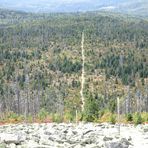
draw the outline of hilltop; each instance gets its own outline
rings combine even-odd
[[[28,1],[24,0],[10,0],[4,1],[6,0],[0,0],[0,7],[3,8],[17,10],[27,12],[40,13],[63,12],[77,12],[96,11],[100,11],[115,12],[119,12],[124,14],[129,14],[142,17],[148,17],[148,10],[147,12],[148,5],[148,1],[146,0],[104,0],[106,1],[98,0],[49,0],[51,1],[45,0],[32,0]]]

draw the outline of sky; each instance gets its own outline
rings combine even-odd
[[[52,3],[57,4],[72,4],[85,3],[83,4],[88,3],[106,3],[115,2],[124,1],[122,0],[0,0],[0,4],[10,4],[14,5],[21,4],[27,5],[28,4],[35,4],[33,5],[42,4],[40,3],[45,4],[54,4]]]
[[[148,0],[0,0],[0,8],[3,8],[15,10],[19,10],[29,12],[71,12],[97,10],[102,10],[106,9],[107,10],[111,10],[115,9],[118,11],[122,10],[123,11],[128,11],[126,12],[132,11],[130,12],[137,10],[143,11],[143,13],[148,12],[145,10],[148,10]],[[143,10],[144,8],[144,12]]]
[[[13,4],[20,3],[35,3],[33,4],[42,3],[54,3],[52,2],[57,3],[77,3],[82,2],[93,1],[95,0],[27,0],[29,1],[25,0],[0,0],[0,3],[9,3]]]
[[[1,6],[10,7],[17,7],[15,8],[19,7],[18,8],[22,6],[23,7],[38,6],[40,5],[46,7],[47,5],[50,6],[58,6],[62,5],[60,6],[67,5],[72,5],[74,6],[79,4],[87,6],[85,5],[95,5],[109,3],[107,4],[114,2],[121,1],[123,0],[0,0],[0,4]]]

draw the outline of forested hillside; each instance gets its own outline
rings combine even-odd
[[[52,113],[60,114],[62,118],[65,114],[70,120],[75,115],[75,111],[81,112],[81,103],[80,95],[82,63],[81,50],[81,40],[82,32],[84,32],[85,66],[85,78],[86,80],[84,92],[86,103],[83,117],[87,120],[93,120],[100,117],[103,111],[108,110],[113,113],[116,112],[116,98],[119,97],[121,105],[121,113],[128,113],[148,111],[148,20],[133,18],[130,16],[111,13],[98,12],[57,14],[33,14],[4,10],[0,10],[0,112],[8,112],[12,111],[18,114],[22,114],[26,116],[31,115],[36,115],[42,110]]]

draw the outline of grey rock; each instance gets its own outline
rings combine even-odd
[[[93,130],[89,130],[83,133],[83,135],[85,135],[91,132],[93,132]]]
[[[76,135],[79,133],[76,131],[72,131],[73,134]]]
[[[129,145],[128,146],[132,144],[127,140],[128,139],[122,138],[120,142],[125,145]]]
[[[48,131],[45,131],[44,134],[47,135],[52,135],[52,133]]]
[[[106,135],[103,139],[103,141],[110,141],[114,139],[111,137],[106,137]]]
[[[144,127],[143,132],[146,132],[144,133],[148,132],[148,127],[146,128],[145,129]]]
[[[106,143],[105,144],[106,148],[126,148],[130,147],[128,146],[132,144],[127,140],[128,139],[123,138],[122,139],[118,141],[112,141],[114,142],[111,141],[110,143],[110,141]]]
[[[144,141],[147,141],[147,126],[142,125],[135,127],[131,125],[123,126],[121,124],[121,133],[120,137],[117,133],[117,127],[116,125],[104,124],[82,123],[75,125],[77,124],[64,124],[66,123],[58,124],[53,123],[49,124],[26,124],[1,126],[0,129],[0,148],[55,148],[108,148],[131,148],[135,146],[134,143],[134,138],[133,133],[136,132],[141,133],[141,138],[142,136]],[[126,131],[132,130],[131,135],[128,131],[129,135],[126,135]],[[124,138],[121,138],[121,134],[122,136]],[[147,142],[144,143],[147,144]]]
[[[8,146],[11,148],[16,148],[16,144],[13,143]]]
[[[86,145],[94,143],[94,140],[89,138],[82,140],[81,145]]]
[[[73,148],[82,148],[82,145],[78,144],[78,145],[73,146]]]
[[[116,139],[120,139],[120,135],[116,135],[115,137]]]
[[[64,134],[67,134],[68,132],[67,128],[66,130],[63,131]]]
[[[127,148],[130,147],[119,142],[107,142],[109,143],[105,143],[105,148]]]
[[[53,137],[49,137],[48,140],[53,141],[55,141],[55,138]]]
[[[132,141],[131,135],[128,139],[128,141]]]
[[[1,142],[3,142],[7,144],[12,144],[10,143],[19,144],[25,140],[21,137],[19,136],[21,135],[12,134],[8,134],[2,133],[1,135],[0,133],[0,138]]]
[[[0,148],[6,148],[6,143],[0,143]]]

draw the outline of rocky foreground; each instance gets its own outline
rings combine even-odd
[[[119,133],[118,125],[102,124],[95,124],[91,123],[83,124],[85,123],[73,124],[63,124],[65,123],[58,124],[54,123],[51,123],[47,124],[28,124],[8,125],[0,126],[0,148],[148,148],[148,125],[140,125],[135,127],[134,125],[121,125],[120,132],[120,136]]]

